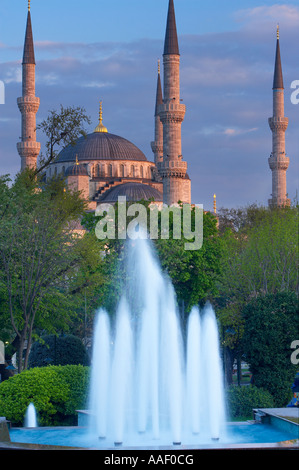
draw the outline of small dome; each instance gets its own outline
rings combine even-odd
[[[118,185],[110,189],[103,194],[99,200],[99,202],[117,202],[119,196],[125,196],[128,201],[133,201],[148,200],[152,198],[157,202],[162,202],[163,198],[162,194],[155,188],[145,184],[131,182],[133,183],[126,183]]]
[[[66,169],[65,174],[65,176],[89,176],[88,173],[86,165],[75,163],[77,164],[72,165]]]

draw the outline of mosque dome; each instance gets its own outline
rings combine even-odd
[[[78,161],[111,160],[122,160],[143,161],[147,161],[147,159],[141,150],[138,148],[131,142],[124,138],[114,134],[109,133],[107,129],[103,124],[102,117],[102,104],[100,101],[99,123],[92,133],[79,138],[74,145],[69,145],[61,151],[55,163],[75,161],[77,157]]]
[[[73,164],[75,165],[72,165],[66,169],[65,174],[65,176],[88,176],[88,171],[86,165],[77,163]]]
[[[76,141],[75,145],[70,145],[61,151],[55,163],[70,162],[75,161],[77,155],[78,161],[113,160],[124,160],[147,161],[147,159],[141,150],[137,148],[134,144],[122,137],[106,132],[95,132],[81,137]]]
[[[142,183],[130,182],[131,183],[126,183],[115,186],[104,193],[102,197],[97,201],[101,203],[104,202],[109,202],[113,203],[118,201],[118,196],[125,196],[127,201],[133,201],[148,200],[152,198],[157,202],[163,202],[163,196],[158,190],[151,186]]]

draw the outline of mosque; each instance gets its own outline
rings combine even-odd
[[[182,155],[181,125],[184,119],[186,108],[180,97],[180,55],[174,5],[174,0],[169,0],[163,56],[163,92],[159,62],[157,82],[156,103],[153,103],[154,113],[154,141],[150,143],[153,154],[153,161],[148,160],[144,153],[131,142],[123,137],[110,133],[103,123],[103,110],[100,102],[99,121],[93,133],[80,137],[74,145],[70,145],[63,149],[55,160],[46,169],[46,178],[59,174],[63,176],[70,187],[81,191],[83,196],[88,202],[90,210],[94,210],[100,202],[115,203],[119,196],[125,196],[128,201],[151,200],[169,205],[179,202],[191,204],[191,181],[187,171],[187,164]],[[41,146],[36,139],[36,115],[41,101],[35,95],[35,56],[29,0],[22,67],[22,96],[17,101],[22,118],[22,132],[21,141],[16,144],[21,160],[21,169],[36,166]],[[272,196],[269,200],[269,206],[281,206],[291,203],[287,197],[286,182],[286,171],[290,162],[285,152],[285,132],[289,121],[284,115],[284,91],[279,42],[279,31],[277,31],[277,40],[273,87],[273,117],[269,118],[269,123],[272,133],[272,152],[268,160],[272,175]],[[214,212],[216,202],[214,197]]]

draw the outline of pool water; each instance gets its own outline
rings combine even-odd
[[[24,443],[59,446],[88,448],[109,449],[115,448],[113,441],[107,439],[103,440],[99,440],[89,435],[85,427],[41,427],[39,428],[14,428],[10,429],[10,433],[11,441],[15,443]],[[283,431],[270,425],[264,424],[239,423],[237,424],[228,424],[226,436],[218,441],[212,441],[203,436],[190,436],[186,442],[182,441],[182,446],[175,447],[190,447],[194,448],[207,447],[218,447],[245,444],[269,444],[296,439],[299,436],[294,436],[291,432]],[[145,440],[144,436],[135,436],[131,438],[127,436],[122,448],[131,447],[144,449],[153,448],[167,448],[172,447],[172,443],[167,439],[163,437],[157,441],[153,440]]]

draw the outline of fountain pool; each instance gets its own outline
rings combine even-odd
[[[188,445],[174,446],[169,444],[168,440],[161,439],[158,444],[156,440],[149,441],[145,444],[142,438],[134,436],[134,444],[129,438],[126,445],[121,447],[122,450],[153,450],[158,449],[173,450],[193,449],[191,450],[204,449],[219,449],[257,448],[287,447],[291,440],[298,438],[298,434],[279,429],[271,425],[246,423],[228,423],[226,437],[218,441],[207,440],[204,436],[191,436]],[[37,446],[54,446],[76,448],[107,450],[115,450],[114,441],[100,441],[95,436],[89,435],[85,427],[42,427],[29,429],[23,428],[14,428],[10,429],[10,435],[13,445],[20,443],[30,444]]]

